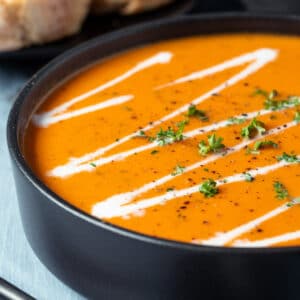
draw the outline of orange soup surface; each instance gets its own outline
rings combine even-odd
[[[76,207],[95,217],[127,229],[155,237],[205,245],[239,247],[266,247],[300,245],[300,86],[299,81],[300,59],[300,37],[263,34],[225,34],[202,36],[166,41],[134,49],[101,61],[73,77],[52,93],[33,115],[26,131],[24,146],[25,158],[38,177],[55,193]]]

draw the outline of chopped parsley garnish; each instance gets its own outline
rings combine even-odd
[[[289,194],[286,188],[281,182],[277,181],[275,181],[273,185],[274,190],[276,194],[276,198],[281,200],[285,199],[289,197]]]
[[[298,111],[295,113],[294,122],[295,120],[298,124],[300,121],[300,111]]]
[[[245,181],[250,182],[254,181],[254,177],[249,173],[244,173]]]
[[[254,147],[254,148],[252,149],[257,150],[269,147],[276,148],[278,148],[278,144],[270,140],[266,140],[262,141],[259,141],[255,142]]]
[[[286,206],[291,207],[295,205],[300,204],[300,197],[296,198],[287,203]]]
[[[156,150],[152,150],[154,151],[151,151],[151,155],[154,155],[158,153],[160,151]]]
[[[267,148],[278,148],[278,144],[272,141],[268,140],[263,140],[265,141],[259,141],[255,142],[254,146],[251,150],[251,148],[247,148],[247,154],[259,154],[260,152],[259,150]]]
[[[261,95],[265,97],[265,98],[269,98],[273,99],[278,93],[276,90],[272,90],[269,94],[266,90],[259,89],[259,88],[255,90],[253,94],[253,96]]]
[[[183,166],[177,165],[174,169],[172,173],[170,174],[173,176],[175,176],[183,173],[185,169],[185,167]]]
[[[218,190],[216,181],[212,180],[213,179],[209,179],[205,181],[200,185],[199,190],[200,193],[204,194],[204,196],[208,198],[211,197],[216,196],[214,195],[218,194],[219,190]]]
[[[94,163],[92,162],[91,162],[90,165],[95,168],[98,166]]]
[[[161,127],[160,131],[156,134],[156,137],[151,137],[149,140],[153,142],[155,141],[159,144],[158,145],[162,146],[173,143],[178,141],[182,141],[184,138],[183,131],[187,121],[182,121],[177,124],[177,131],[170,127],[169,126],[167,130],[163,130]]]
[[[194,104],[191,104],[188,109],[187,116],[190,117],[195,117],[201,120],[202,121],[208,121],[208,117],[204,111],[200,110],[198,110]]]
[[[214,134],[208,136],[208,141],[200,141],[199,145],[198,143],[199,152],[201,155],[205,155],[212,152],[216,153],[219,152],[225,148],[225,145],[221,142],[223,142],[223,138],[222,137],[218,137]]]
[[[142,130],[141,129],[138,133],[138,136],[145,137],[146,135],[144,131]]]
[[[231,117],[231,119],[230,117],[227,121],[228,123],[227,125],[241,124],[245,122],[246,120],[246,118]]]
[[[264,123],[260,121],[255,118],[253,118],[250,123],[250,124],[243,128],[242,128],[241,132],[241,136],[245,138],[250,138],[257,134],[257,133],[260,135],[264,134],[266,132],[265,125]]]
[[[300,160],[296,155],[292,154],[287,154],[285,151],[282,155],[278,156],[277,155],[277,160],[280,161],[284,161],[290,163],[300,162]]]
[[[268,92],[264,90],[259,89],[253,94],[256,95],[263,95],[265,98],[264,106],[265,108],[266,109],[274,111],[283,109],[285,108],[299,106],[300,104],[300,98],[296,96],[290,96],[286,99],[280,100],[276,100],[277,95],[278,97],[278,93],[276,90],[272,90],[269,94]]]
[[[150,140],[150,137],[146,135],[145,131],[141,130],[140,131],[139,130],[134,138],[146,138],[146,139]]]
[[[169,192],[174,191],[174,188],[170,187],[169,189],[168,187],[166,191]]]

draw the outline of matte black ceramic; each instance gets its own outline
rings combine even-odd
[[[225,248],[216,248],[175,242],[142,235],[114,226],[96,219],[76,209],[47,188],[32,172],[23,158],[21,148],[25,128],[32,113],[49,92],[69,76],[83,67],[117,52],[161,40],[192,35],[198,35],[228,32],[270,32],[300,35],[300,17],[280,17],[228,15],[211,15],[176,18],[137,26],[96,39],[68,52],[56,59],[44,68],[31,79],[19,95],[12,109],[8,123],[8,141],[24,229],[28,240],[39,259],[59,278],[73,288],[89,298],[100,299],[143,299],[147,300],[204,299],[228,299],[255,300],[300,299],[300,248],[251,249]]]
[[[300,12],[300,1],[298,0],[241,0],[241,1],[245,6],[246,9],[250,11],[255,11],[273,13],[278,13],[285,14],[290,13],[299,14]]]

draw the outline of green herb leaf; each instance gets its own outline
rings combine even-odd
[[[290,96],[292,97],[289,97],[285,100],[280,100],[276,101],[274,100],[266,99],[264,105],[266,109],[274,111],[277,110],[281,110],[285,108],[300,106],[300,98],[298,97]]]
[[[241,136],[245,138],[251,138],[256,134],[262,135],[263,134],[266,132],[265,125],[265,124],[255,118],[251,120],[251,122],[246,127],[242,128],[241,132]]]
[[[280,94],[275,90],[273,90],[269,93],[266,91],[258,89],[254,94],[255,95],[262,95],[266,98],[265,99],[264,105],[265,109],[272,110],[272,111],[281,110],[285,108],[291,107],[295,107],[300,105],[300,98],[296,96],[291,96],[286,99],[278,100],[274,99]]]
[[[300,197],[294,199],[285,205],[289,206],[287,207],[291,207],[295,205],[300,204]]]
[[[281,200],[285,199],[289,197],[289,194],[286,188],[283,184],[278,181],[275,181],[273,185],[274,191],[275,189],[276,197],[276,198]]]
[[[183,166],[178,165],[172,170],[174,171],[170,174],[173,176],[175,176],[183,173],[185,169],[185,167]]]
[[[232,117],[227,120],[227,125],[230,125],[241,124],[245,122],[246,122],[246,118],[242,118]]]
[[[244,173],[245,179],[245,181],[250,182],[254,181],[255,178],[249,173]]]
[[[225,148],[225,145],[221,142],[223,142],[223,138],[222,137],[218,137],[214,134],[208,136],[208,141],[200,141],[199,145],[198,143],[199,152],[201,155],[205,155],[211,152],[215,152],[215,153],[219,152]]]
[[[277,160],[280,161],[284,161],[290,163],[297,163],[295,162],[299,163],[300,161],[300,160],[296,155],[292,154],[287,154],[285,151],[282,155],[278,156],[277,155]]]
[[[252,149],[257,150],[270,147],[274,148],[278,148],[278,144],[270,140],[266,140],[262,141],[259,141],[255,142],[254,147],[254,148]]]
[[[169,192],[174,191],[174,188],[170,187],[169,189],[168,187],[166,191]]]
[[[156,137],[152,137],[149,139],[151,142],[155,141],[159,144],[158,145],[162,146],[173,143],[178,141],[182,141],[184,138],[183,132],[184,128],[187,123],[186,119],[185,121],[179,122],[177,125],[177,131],[170,127],[169,126],[167,130],[163,130],[161,127],[160,131],[156,134]]]
[[[205,181],[200,185],[199,190],[200,193],[204,194],[204,196],[208,198],[211,197],[216,196],[214,195],[218,194],[219,190],[218,190],[216,181],[212,180],[213,179],[209,179]]]
[[[146,136],[145,132],[141,130],[140,130],[138,134],[140,136]]]
[[[253,93],[252,95],[254,96],[261,95],[265,97],[266,98],[268,98],[270,94],[266,91],[261,89],[256,89]],[[271,96],[273,95],[274,97],[274,92],[276,93],[275,89],[274,91],[273,89]]]
[[[140,131],[139,130],[134,138],[144,138],[151,139],[146,135],[145,131],[141,130]]]
[[[191,104],[188,109],[187,116],[190,117],[195,117],[201,120],[202,121],[208,121],[208,117],[204,111],[200,110],[198,110],[194,104]]]
[[[295,113],[294,122],[295,120],[298,124],[300,121],[300,111],[298,111]]]
[[[265,141],[259,141],[255,142],[253,149],[252,150],[249,146],[247,149],[247,154],[258,154],[261,152],[258,150],[262,149],[269,148],[271,147],[274,148],[278,148],[278,144],[272,141],[268,140],[263,140]]]
[[[90,165],[95,168],[98,166],[94,163],[92,162],[91,162]]]

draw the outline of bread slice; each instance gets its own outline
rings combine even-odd
[[[38,44],[56,40],[74,34],[80,29],[81,25],[89,10],[90,6],[90,0],[4,0],[0,0],[0,50],[13,50],[33,44]]]

